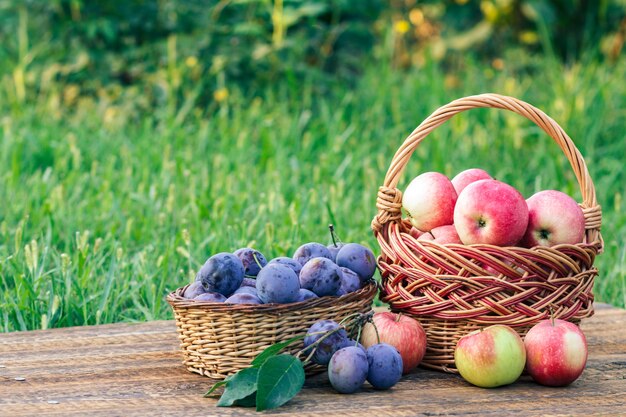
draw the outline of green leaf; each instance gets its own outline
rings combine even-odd
[[[238,406],[247,407],[255,407],[256,405],[256,391],[248,396],[242,399],[238,400],[235,401],[234,405]]]
[[[257,367],[261,366],[267,359],[276,355],[283,349],[296,341],[303,339],[307,335],[300,335],[282,342],[276,343],[268,347],[260,353],[255,358],[251,363],[252,366]]]
[[[232,374],[228,376],[222,381],[220,381],[214,384],[204,396],[204,398],[205,398],[209,397],[211,393],[213,393],[216,389],[225,385],[232,379],[233,379],[236,374]]]
[[[254,368],[252,367],[243,369],[234,374],[233,378],[227,382],[225,390],[217,404],[220,407],[233,405],[238,400],[244,400],[252,394],[254,394],[257,389],[257,377],[259,373],[259,368]]]
[[[226,385],[230,377],[228,377],[228,378],[222,381],[220,381],[214,384],[204,396],[204,398],[205,398],[209,397],[211,393],[212,393],[218,388],[222,386]]]
[[[276,408],[284,404],[296,395],[301,389],[305,380],[305,375],[303,366],[301,361],[293,356],[286,354],[281,354],[267,359],[260,368],[258,375],[257,398],[257,411]]]

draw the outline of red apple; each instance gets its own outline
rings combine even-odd
[[[421,231],[427,231],[442,225],[452,224],[453,220],[454,207],[457,199],[457,195],[453,185],[445,175],[437,172],[426,172],[413,179],[403,194],[402,205],[409,215],[412,225]]]
[[[465,187],[471,183],[479,180],[488,179],[493,179],[486,171],[476,168],[472,168],[461,172],[454,177],[451,181],[458,195]]]
[[[418,321],[406,315],[398,314],[390,312],[379,312],[374,314],[373,319],[374,326],[369,322],[363,327],[360,341],[366,349],[367,348],[379,343],[377,336],[376,329],[381,343],[386,343],[395,347],[401,355],[403,363],[403,374],[408,373],[420,363],[426,351],[426,334],[421,325]]]
[[[524,369],[526,354],[523,341],[515,330],[505,325],[494,325],[470,333],[460,338],[457,343],[454,354],[455,364],[459,372],[464,379],[474,385],[485,388],[496,387],[513,383],[518,379]]]
[[[562,192],[554,190],[545,190],[537,193],[526,200],[529,211],[529,221],[527,229],[520,245],[530,248],[537,245],[550,246],[561,244],[574,244],[583,242],[585,231],[585,220],[582,210],[576,201],[568,195]]]
[[[446,225],[434,228],[429,232],[423,234],[416,240],[430,240],[442,244],[453,243],[462,244],[454,225]]]
[[[543,385],[552,386],[565,386],[576,380],[584,370],[588,354],[586,339],[583,333],[575,324],[555,318],[554,323],[550,320],[541,321],[529,330],[524,340],[527,356],[526,370],[535,381]]]
[[[512,246],[519,242],[526,230],[528,223],[528,207],[522,195],[513,187],[505,183],[495,180],[480,180],[469,184],[460,194],[454,212],[454,224],[461,240],[465,244],[490,244],[500,246]]]

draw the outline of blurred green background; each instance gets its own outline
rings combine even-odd
[[[626,0],[595,1],[557,0],[358,1],[266,0],[199,1],[0,0],[0,321],[0,330],[7,331],[172,317],[164,294],[190,281],[209,254],[253,244],[268,257],[290,255],[302,242],[330,240],[325,225],[335,223],[340,238],[378,248],[368,226],[375,213],[375,195],[394,152],[414,127],[439,106],[461,96],[490,91],[515,96],[541,108],[563,126],[585,157],[603,209],[605,252],[595,261],[600,271],[594,291],[598,300],[624,307],[626,300],[626,216],[623,209],[626,114]],[[453,118],[418,148],[405,172],[401,188],[422,171],[437,170],[451,176],[464,169],[478,166],[518,188],[526,197],[543,188],[557,188],[581,199],[577,184],[567,160],[543,132],[519,116],[493,110],[476,110]]]

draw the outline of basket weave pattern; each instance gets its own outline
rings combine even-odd
[[[214,303],[186,299],[182,296],[186,287],[179,288],[167,296],[167,300],[173,309],[183,355],[183,363],[189,371],[217,379],[223,379],[229,375],[249,366],[252,360],[268,346],[306,333],[307,329],[318,320],[329,319],[338,322],[349,315],[357,312],[366,313],[370,311],[372,301],[377,291],[377,286],[372,283],[358,291],[339,297],[322,297],[292,304],[237,305]],[[302,344],[296,342],[285,352],[294,353],[301,349]],[[309,373],[314,373],[322,369],[315,365],[304,368]]]
[[[471,331],[493,324],[505,324],[514,328],[522,335],[537,322],[550,316],[578,323],[581,319],[593,315],[593,284],[597,271],[593,265],[595,257],[604,247],[600,232],[601,210],[596,200],[594,186],[582,157],[572,141],[558,124],[540,110],[515,98],[491,94],[485,94],[459,99],[439,108],[413,131],[395,154],[378,195],[377,204],[378,212],[371,224],[382,251],[378,261],[382,276],[381,299],[390,304],[393,310],[414,316],[421,322],[427,332],[428,346],[422,365],[431,368],[456,373],[454,365],[454,348],[458,339]],[[406,164],[417,146],[430,132],[456,114],[474,108],[493,108],[510,110],[531,120],[546,132],[560,147],[568,159],[579,183],[583,200],[579,205],[584,212],[586,233],[583,244],[531,248],[504,247],[482,244],[467,245],[451,244],[442,245],[431,241],[419,241],[409,233],[411,226],[410,222],[402,217],[402,193],[396,187]]]

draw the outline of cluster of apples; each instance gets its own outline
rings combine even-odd
[[[541,321],[531,328],[523,340],[516,331],[506,325],[495,325],[472,332],[458,340],[455,350],[455,365],[463,378],[476,386],[487,388],[510,384],[516,381],[525,369],[532,378],[540,384],[555,387],[568,385],[577,379],[582,373],[586,364],[588,353],[586,339],[583,333],[575,324],[559,319]]]
[[[530,248],[536,246],[552,246],[560,244],[575,244],[583,242],[585,230],[585,220],[582,210],[575,200],[565,193],[554,190],[545,190],[538,192],[526,200],[519,191],[510,185],[492,178],[485,170],[473,168],[460,173],[451,180],[443,174],[436,172],[426,172],[414,178],[404,192],[402,202],[403,207],[409,215],[413,228],[410,233],[419,240],[430,240],[443,244],[450,243],[467,244],[489,244],[499,246],[520,246]]]
[[[460,338],[456,345],[454,356],[457,369],[465,380],[477,386],[487,388],[510,384],[516,381],[524,370],[539,384],[556,387],[569,385],[581,375],[586,365],[588,354],[587,343],[583,332],[575,324],[559,319],[541,321],[532,327],[523,339],[511,327],[504,325],[494,325],[470,333]],[[366,348],[379,343],[386,343],[397,349],[402,359],[403,366],[402,373],[406,374],[412,371],[421,363],[427,348],[427,336],[419,321],[409,316],[392,312],[376,312],[372,321],[364,326],[359,341]]]

